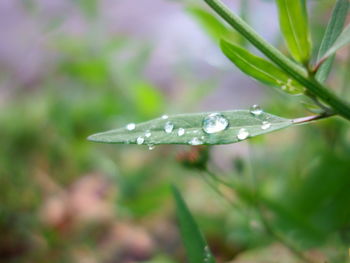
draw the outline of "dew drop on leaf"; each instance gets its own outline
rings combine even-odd
[[[193,138],[189,141],[190,146],[191,145],[195,145],[193,146],[198,145],[202,145],[203,143],[199,138],[195,137]]]
[[[237,137],[239,140],[243,140],[247,138],[249,136],[249,132],[244,128],[241,128],[238,132]]]
[[[152,134],[151,133],[148,129],[145,133],[145,137],[149,138]]]
[[[170,133],[172,132],[174,128],[174,124],[170,122],[166,122],[164,126],[164,130],[166,133]]]
[[[250,108],[250,113],[254,115],[254,116],[258,116],[262,114],[263,112],[263,111],[259,105],[256,104],[254,105]]]
[[[143,137],[139,137],[136,139],[136,143],[139,145],[143,144],[144,142],[144,138]]]
[[[126,125],[126,129],[129,131],[130,131],[134,130],[136,126],[135,123],[130,123]]]
[[[271,123],[267,121],[263,121],[261,127],[262,130],[266,130],[270,128],[271,127]]]
[[[152,144],[149,144],[148,147],[149,150],[154,150],[155,148],[156,147]]]
[[[229,123],[227,119],[222,115],[218,113],[211,113],[203,119],[203,125],[202,127],[204,131],[205,132],[209,134],[217,133],[222,131],[226,129],[228,127]]]
[[[183,128],[179,128],[178,130],[178,134],[177,132],[178,136],[183,136],[185,133],[185,129]]]
[[[162,115],[162,117],[160,118],[164,119],[164,120],[169,118],[168,115]]]

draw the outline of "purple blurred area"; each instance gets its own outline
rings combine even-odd
[[[74,1],[60,0],[42,0],[24,1],[2,0],[0,4],[0,31],[2,35],[0,46],[1,91],[2,97],[17,90],[37,87],[43,75],[48,74],[54,69],[58,51],[51,48],[51,42],[55,40],[57,35],[88,35],[91,28],[96,27],[101,31],[101,35],[91,35],[97,45],[101,37],[124,37],[139,43],[144,43],[150,46],[152,50],[151,58],[145,69],[146,76],[161,89],[166,89],[171,97],[178,88],[177,80],[179,72],[175,69],[187,66],[191,71],[190,73],[194,79],[205,79],[209,76],[222,76],[219,86],[214,95],[207,96],[201,108],[208,110],[218,110],[241,107],[246,107],[252,103],[262,101],[263,88],[237,71],[223,56],[216,45],[211,41],[199,26],[184,10],[185,4],[181,2],[161,0],[140,0],[136,1],[122,0],[104,0],[98,2],[98,15],[92,20],[83,14]],[[252,25],[265,37],[273,41],[277,26],[274,6],[268,2],[255,0],[250,2],[251,13],[255,15],[250,17]],[[238,1],[227,1],[236,11],[239,7]]]

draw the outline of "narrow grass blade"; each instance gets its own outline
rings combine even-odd
[[[341,48],[350,43],[350,25],[348,25],[339,36],[335,42],[332,46],[326,53],[323,57],[323,59],[329,57],[337,52],[337,50]]]
[[[215,263],[215,260],[211,253],[207,244],[197,224],[191,214],[180,193],[176,187],[173,187],[173,195],[175,200],[178,220],[179,222],[181,235],[187,254],[189,263]]]
[[[325,54],[329,48],[331,48],[334,43],[341,33],[343,29],[349,8],[349,0],[337,0],[330,19],[325,32],[318,54],[318,61],[320,61]],[[334,56],[330,56],[327,60],[322,63],[318,70],[316,74],[316,79],[322,83],[326,80],[328,76],[334,60]]]
[[[150,121],[113,130],[92,135],[88,139],[92,141],[104,143],[131,144],[155,145],[162,144],[213,145],[234,143],[244,139],[272,132],[292,125],[292,121],[263,112],[254,115],[248,110],[231,110],[233,111],[214,112],[187,114],[168,116],[155,119]]]
[[[276,66],[270,62],[264,59],[254,55],[245,49],[238,46],[225,40],[221,40],[220,44],[223,52],[237,67],[248,75],[254,78],[259,81],[271,86],[278,87],[282,90],[290,94],[302,94],[305,89],[297,82],[289,77],[289,76]]]
[[[276,0],[279,15],[280,27],[289,50],[292,56],[298,61],[305,64],[309,61],[311,52],[311,44],[308,26],[307,12],[306,5],[305,1],[297,0]]]

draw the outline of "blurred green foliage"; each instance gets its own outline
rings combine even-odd
[[[169,186],[172,182],[177,184],[204,234],[218,262],[272,262],[277,259],[273,247],[277,242],[288,248],[278,250],[292,262],[301,262],[290,251],[294,249],[305,254],[315,262],[346,262],[350,239],[350,176],[350,136],[347,122],[336,118],[262,137],[240,146],[250,153],[229,157],[232,165],[228,171],[220,171],[211,157],[217,154],[210,149],[204,149],[204,157],[194,148],[184,153],[182,148],[163,146],[152,151],[131,146],[98,145],[86,141],[87,136],[98,131],[121,126],[131,121],[142,121],[157,117],[173,107],[169,98],[142,75],[153,47],[135,40],[105,35],[97,42],[90,36],[95,34],[92,28],[91,35],[75,37],[60,34],[49,42],[58,55],[54,68],[48,73],[35,90],[19,89],[0,109],[0,262],[86,262],[86,257],[92,262],[143,262],[162,263],[185,262],[184,249],[180,244]],[[306,112],[297,102],[302,99],[287,100],[286,95],[262,88],[268,96],[264,107],[267,112],[286,117],[300,116]],[[313,32],[324,30],[331,5],[317,1],[312,21]],[[340,57],[338,65],[333,71],[329,81],[339,87],[348,85],[348,58]],[[204,96],[201,87],[207,92],[207,84],[191,78],[191,85],[200,88],[184,91],[184,103],[191,104]],[[96,1],[76,1],[89,17],[97,16]],[[233,187],[227,188],[203,171],[203,162],[207,162],[219,179],[229,183]],[[267,261],[259,252],[264,248],[273,258]],[[220,158],[229,154],[229,150],[219,147]],[[231,201],[230,203],[221,198],[218,192]],[[323,34],[315,34],[319,41]],[[245,258],[253,254],[253,261]],[[343,96],[350,98],[346,89]]]

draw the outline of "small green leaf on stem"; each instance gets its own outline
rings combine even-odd
[[[264,39],[253,29],[238,16],[234,13],[220,0],[203,0],[230,25],[234,28],[269,59],[278,66],[286,73],[306,88],[310,94],[319,98],[324,102],[331,106],[334,111],[350,121],[350,105],[345,101],[336,95],[311,76],[308,75],[304,68],[290,60],[289,58],[284,55],[277,49],[270,44]]]
[[[292,56],[298,61],[304,64],[307,64],[310,58],[311,50],[311,44],[308,25],[307,10],[305,1],[297,0],[276,0],[279,14],[280,27],[289,50]]]
[[[217,42],[223,37],[227,37],[231,39],[237,39],[240,37],[235,32],[229,29],[216,17],[202,8],[194,6],[191,6],[187,8],[187,10],[196,20],[209,35],[213,40]]]
[[[271,86],[278,87],[282,90],[290,94],[299,94],[303,93],[305,89],[297,82],[291,78],[284,72],[276,66],[270,62],[264,59],[254,55],[245,49],[238,46],[225,40],[221,40],[220,44],[223,52],[238,68],[248,75],[254,78],[259,81]]]
[[[158,118],[150,121],[138,124],[130,124],[125,127],[92,135],[88,139],[92,141],[104,143],[151,145],[166,144],[207,145],[214,145],[235,143],[248,138],[272,132],[292,125],[292,121],[266,113],[260,110],[251,111],[247,110],[231,110],[233,111],[213,112],[175,115]]]
[[[350,43],[350,25],[348,25],[339,36],[335,42],[329,50],[324,55],[322,60],[324,60],[337,52],[337,50],[341,48]]]
[[[215,260],[211,253],[207,244],[198,226],[190,212],[180,193],[176,187],[173,187],[173,194],[176,204],[177,215],[180,227],[181,236],[187,253],[189,263],[215,263]]]
[[[331,67],[333,63],[334,57],[333,55],[326,59],[323,63],[321,60],[327,51],[334,43],[341,33],[344,26],[347,15],[349,8],[349,0],[337,0],[330,19],[325,32],[318,54],[318,62],[317,64],[321,63],[323,65],[319,65],[316,75],[316,79],[322,83],[326,80],[329,74]]]

